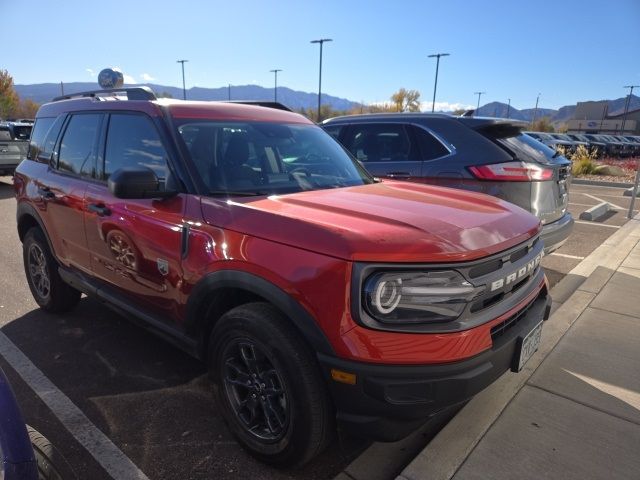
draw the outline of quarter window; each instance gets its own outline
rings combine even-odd
[[[93,168],[95,157],[96,136],[100,127],[101,114],[79,114],[71,117],[62,139],[59,152],[58,163],[58,170],[65,172],[76,174],[91,175]]]
[[[127,114],[113,114],[110,118],[106,144],[103,180],[107,180],[112,173],[121,168],[140,166],[149,168],[154,171],[160,181],[165,180],[167,175],[166,153],[156,129],[149,118],[141,115]]]
[[[430,160],[442,157],[450,153],[448,149],[433,135],[427,131],[416,126],[413,130],[414,130],[420,149],[422,156],[422,160]]]
[[[29,147],[28,158],[32,160],[39,160],[47,163],[51,160],[51,155],[53,151],[65,117],[61,116],[57,118],[50,117],[37,119],[33,128]]]

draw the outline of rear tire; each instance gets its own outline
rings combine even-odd
[[[76,477],[68,463],[60,453],[46,438],[33,428],[27,425],[27,429],[32,445],[37,465],[38,475],[38,480],[74,480]]]
[[[216,401],[230,430],[242,446],[261,461],[280,467],[300,466],[321,452],[334,432],[334,414],[325,384],[311,350],[299,337],[287,320],[278,310],[266,303],[251,303],[234,308],[222,316],[216,324],[210,339],[209,366],[213,381]]]
[[[55,313],[60,313],[68,311],[74,308],[80,300],[81,292],[66,284],[59,275],[57,262],[53,257],[43,233],[39,227],[33,227],[26,233],[23,244],[23,257],[25,272],[30,290],[36,302],[44,310]]]

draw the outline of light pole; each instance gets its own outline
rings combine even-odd
[[[182,71],[183,91],[183,99],[186,100],[186,93],[185,82],[184,63],[189,61],[187,60],[183,59],[181,60],[177,60],[177,63],[181,63]]]
[[[447,56],[451,55],[448,53],[436,53],[438,54],[433,54],[428,56],[428,58],[437,58],[436,70],[435,77],[434,89],[432,105],[432,113],[434,112],[436,95],[438,77],[439,63],[440,57]]]
[[[270,70],[270,72],[274,73],[275,80],[274,87],[274,102],[277,102],[277,80],[278,72],[280,72],[283,70],[281,69],[272,69],[274,70]]]
[[[629,94],[625,103],[624,115],[623,118],[621,130],[622,130],[621,134],[624,135],[624,130],[630,101],[632,94],[634,88],[640,88],[640,85],[629,85],[622,87],[625,88],[629,88],[630,90]]]
[[[332,41],[332,39],[324,38],[320,38],[322,39],[313,40],[309,43],[318,43],[320,46],[319,77],[318,101],[317,119],[318,123],[321,121],[321,93],[322,71],[322,63],[323,43]]]
[[[480,91],[478,92],[474,92],[475,95],[479,95],[478,96],[477,104],[476,113],[473,114],[475,115],[479,109],[479,107],[481,95],[485,94],[488,92]]]
[[[510,116],[510,104],[511,100],[509,97],[508,101],[508,105],[506,118],[508,119],[510,118],[509,114]]]
[[[534,112],[531,123],[530,127],[532,128],[534,123],[536,119],[538,106],[539,100],[541,93],[538,93],[538,95],[536,99],[536,103],[535,105]]]

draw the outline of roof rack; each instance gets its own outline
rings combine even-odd
[[[226,103],[233,103],[240,104],[253,105],[271,108],[292,112],[290,108],[283,104],[279,102],[270,101],[264,100],[230,100],[228,101],[223,101]]]
[[[126,93],[128,100],[156,100],[157,98],[153,90],[146,86],[140,86],[142,87],[119,88],[95,90],[91,91],[81,92],[55,97],[52,101],[54,102],[67,99],[88,97],[92,98],[104,96],[109,96],[107,94]]]

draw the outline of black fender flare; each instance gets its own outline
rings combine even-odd
[[[23,201],[18,203],[16,214],[16,218],[20,240],[22,243],[24,235],[20,234],[19,227],[21,221],[27,216],[33,218],[43,233],[46,240],[49,248],[53,256],[57,261],[57,256],[55,252],[47,231],[42,220],[35,207],[29,203]]]
[[[287,316],[295,328],[316,352],[335,356],[334,350],[323,331],[310,313],[305,309],[292,297],[276,285],[260,277],[250,273],[238,270],[220,270],[206,275],[198,282],[190,294],[187,306],[185,328],[188,333],[202,333],[207,325],[208,319],[202,317],[199,313],[203,304],[211,294],[220,289],[233,288],[242,290],[259,296],[272,304]]]

